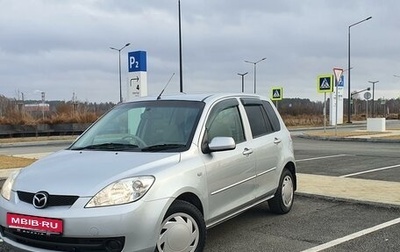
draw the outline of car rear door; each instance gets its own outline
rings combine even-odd
[[[277,181],[279,181],[280,172],[278,168],[279,159],[281,155],[282,143],[281,144],[282,137],[280,134],[280,126],[279,121],[274,121],[275,118],[271,119],[275,114],[270,114],[272,107],[269,102],[253,98],[241,99],[244,106],[251,130],[252,139],[248,139],[249,146],[253,150],[255,158],[255,170],[256,174],[255,183],[256,184],[255,191],[256,198],[261,198],[269,196],[273,194],[277,186]]]

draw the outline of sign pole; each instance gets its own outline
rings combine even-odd
[[[324,99],[323,112],[324,120],[323,118],[324,122],[324,134],[326,131],[326,93],[324,93]]]
[[[343,69],[339,68],[333,68],[334,75],[335,81],[334,80],[335,86],[335,98],[336,96],[335,105],[335,136],[337,136],[337,132],[338,116],[338,104],[339,106],[338,99],[339,99],[338,94],[338,84],[341,77],[343,73]]]
[[[335,80],[335,85],[336,83],[335,88],[336,95],[335,106],[335,136],[337,136],[337,132],[338,116],[338,87],[337,82],[339,81]]]
[[[324,119],[324,134],[326,131],[326,93],[332,93],[333,91],[333,78],[334,78],[332,74],[327,74],[323,75],[318,75],[317,78],[317,91],[320,93],[324,93],[323,113]]]

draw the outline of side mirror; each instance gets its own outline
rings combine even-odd
[[[236,148],[236,145],[234,139],[231,137],[214,137],[208,145],[208,148],[211,152],[220,151],[232,150]]]

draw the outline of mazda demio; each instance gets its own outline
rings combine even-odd
[[[100,251],[114,252],[153,251],[165,252],[186,251],[202,251],[205,245],[207,229],[235,216],[255,205],[268,201],[266,208],[275,213],[282,214],[289,212],[293,205],[296,186],[296,172],[292,141],[289,133],[272,102],[265,97],[248,94],[219,94],[197,95],[180,94],[161,97],[143,97],[131,102],[120,103],[93,124],[67,148],[52,154],[9,176],[2,187],[0,201],[0,236],[8,246],[18,251],[32,251],[36,252],[53,251],[87,252]]]

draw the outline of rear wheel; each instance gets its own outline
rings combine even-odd
[[[203,217],[200,211],[193,205],[185,201],[178,200],[173,203],[167,212],[159,232],[159,237],[157,243],[156,251],[161,252],[176,252],[180,251],[185,252],[202,252],[204,247],[206,236],[206,229]]]
[[[274,198],[270,199],[268,202],[271,211],[278,214],[283,214],[288,213],[291,209],[293,204],[294,198],[294,182],[292,173],[289,170],[285,169],[282,174],[280,180],[279,186],[275,194]]]

